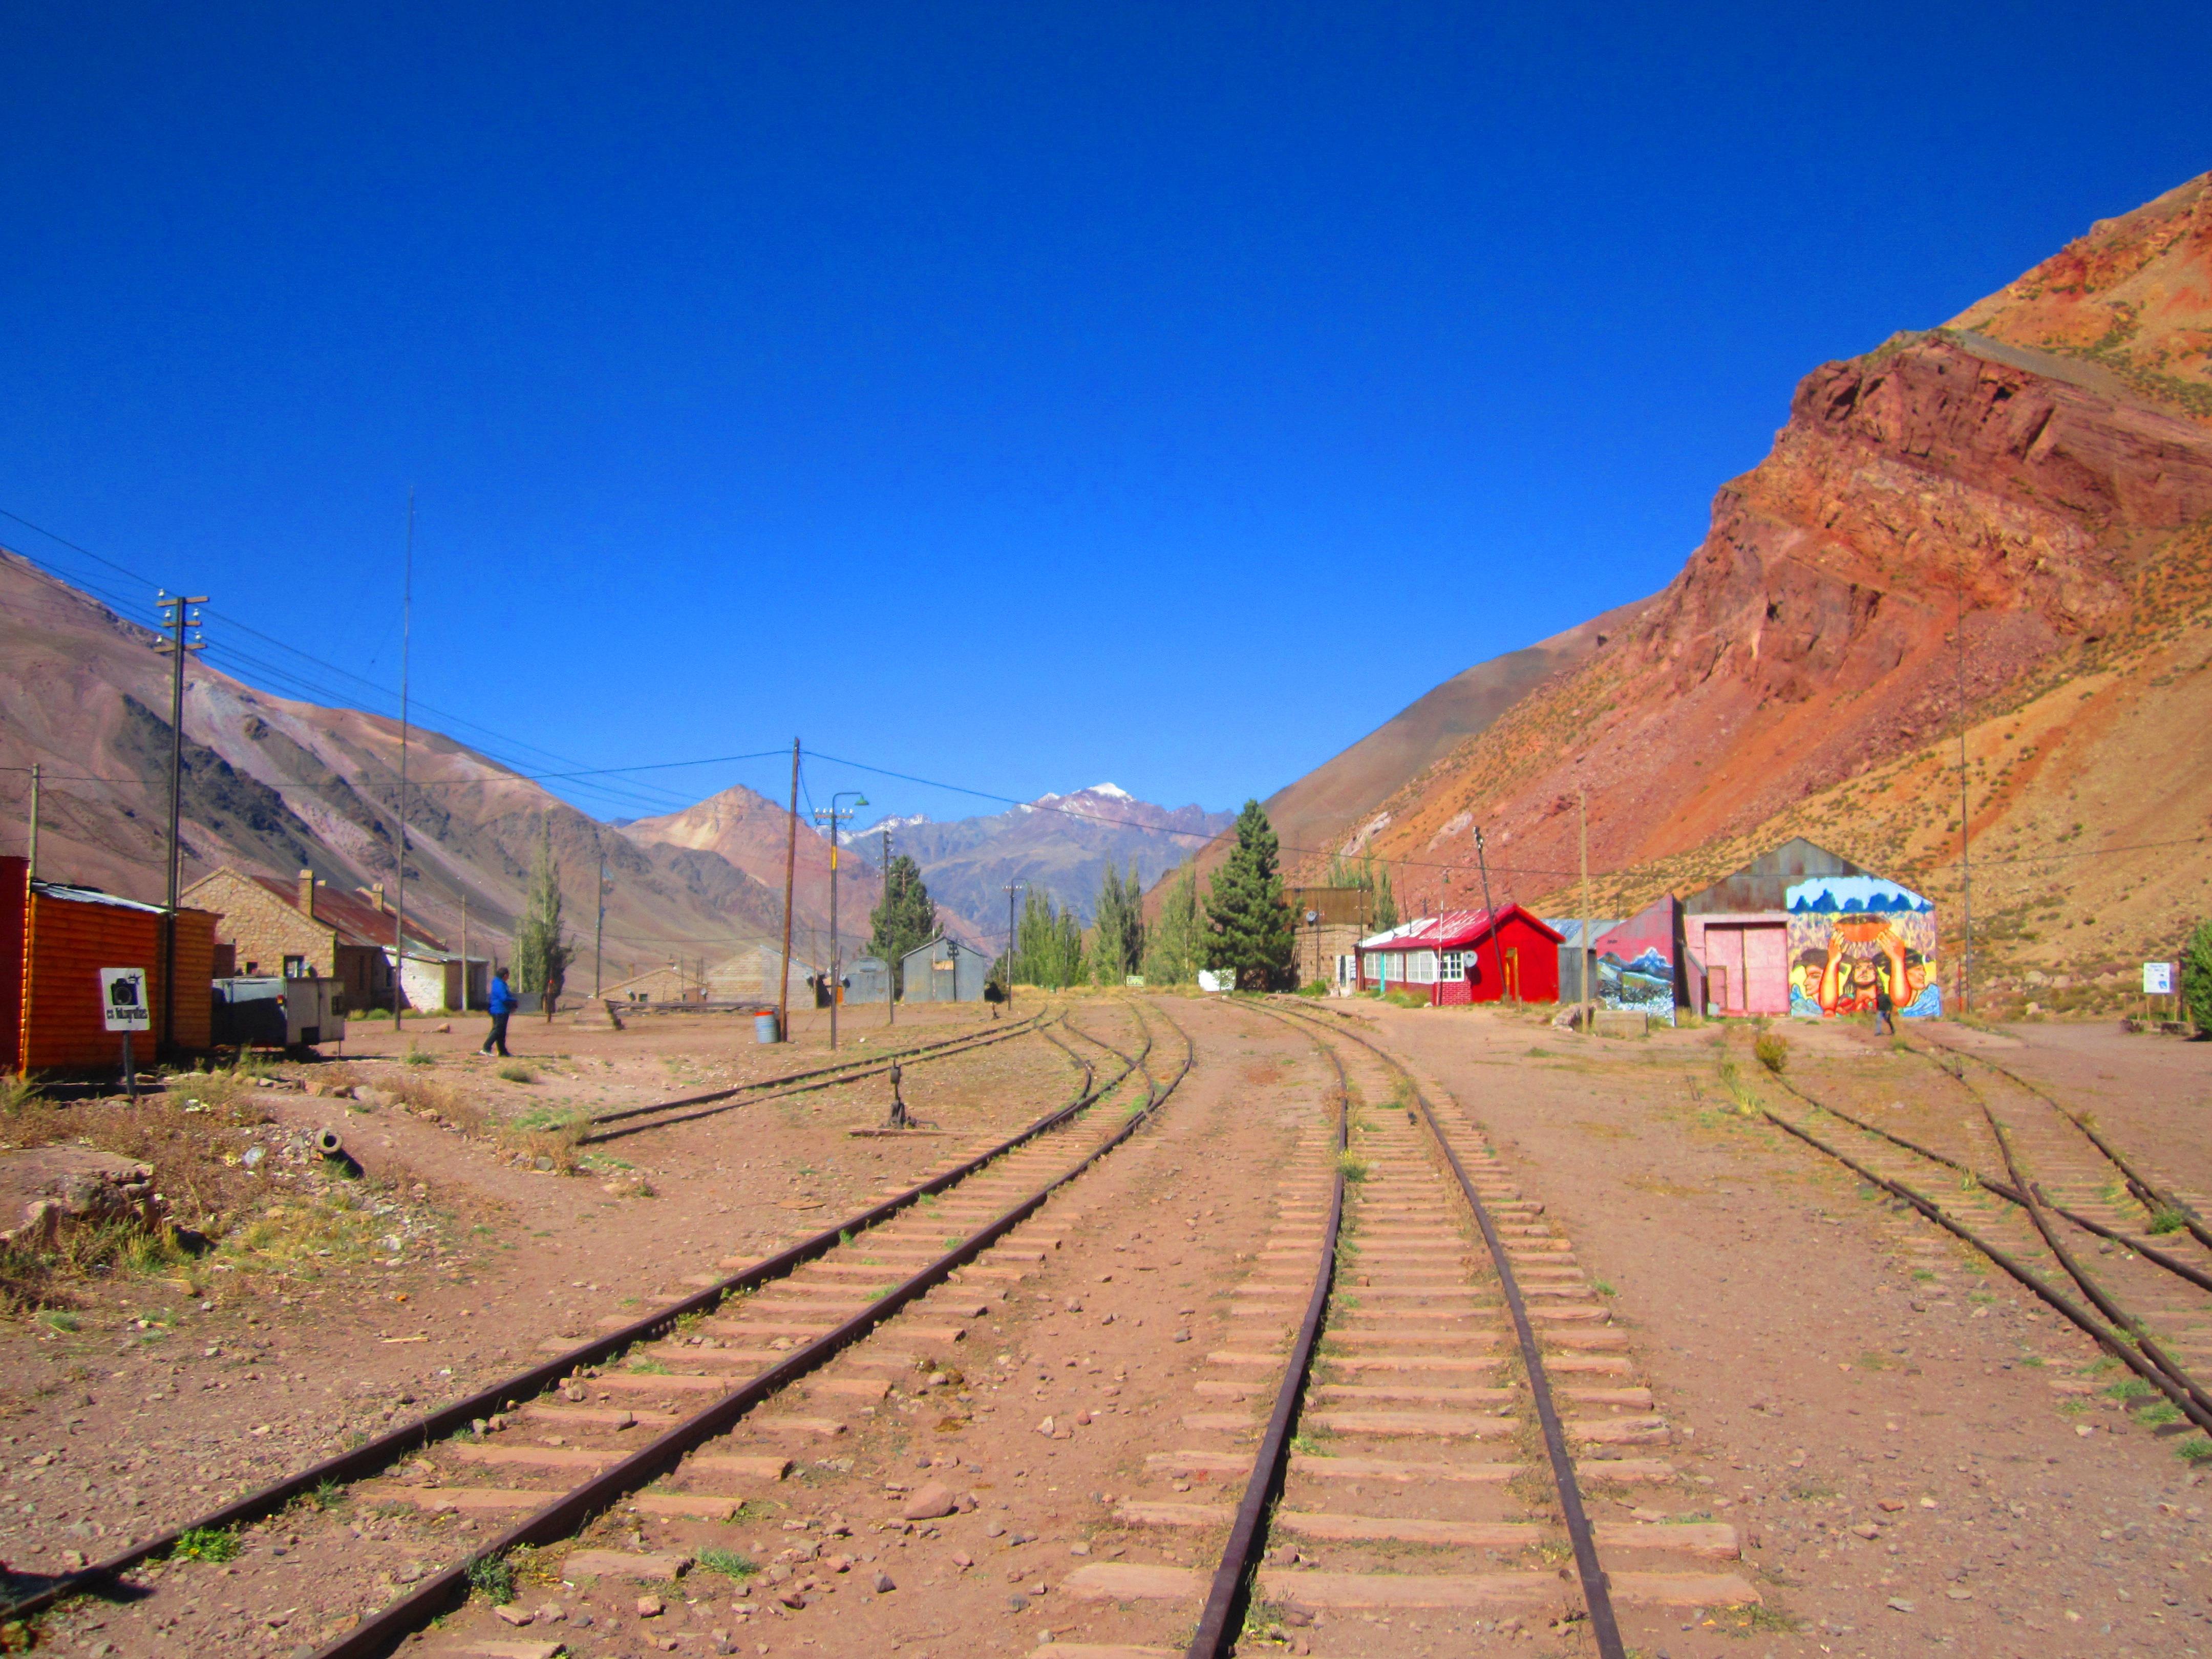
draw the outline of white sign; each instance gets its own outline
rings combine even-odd
[[[149,1031],[152,1019],[145,988],[146,969],[133,968],[104,968],[98,970],[101,990],[101,1003],[106,1030],[112,1032]]]
[[[1235,989],[1235,976],[1233,973],[1217,975],[1212,970],[1200,969],[1198,975],[1198,982],[1202,993],[1219,993]]]
[[[2143,990],[2147,995],[2172,995],[2175,994],[2175,964],[2169,961],[2143,963]]]

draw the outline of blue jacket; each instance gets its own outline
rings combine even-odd
[[[488,1011],[494,1016],[510,1014],[519,1006],[519,1000],[504,977],[495,977],[491,983],[488,1000]]]

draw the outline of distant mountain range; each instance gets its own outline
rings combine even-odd
[[[599,822],[483,753],[416,724],[409,752],[407,907],[414,922],[458,947],[465,910],[472,953],[501,951],[512,934],[540,826],[549,824],[563,872],[568,924],[585,954],[569,988],[590,988],[593,878],[602,852],[610,872],[604,982],[677,959],[695,969],[720,960],[749,942],[781,937],[789,815],[784,806],[740,786],[659,817]],[[161,899],[169,738],[167,668],[152,634],[21,556],[0,549],[0,849],[20,854],[27,843],[29,764],[42,764],[40,873],[149,902]],[[188,670],[185,724],[184,881],[187,886],[223,864],[288,881],[307,868],[336,888],[396,896],[398,726],[386,716],[278,697],[194,660]],[[1005,932],[1005,883],[1026,880],[1085,916],[1108,860],[1152,881],[1231,820],[1193,806],[1170,811],[1106,784],[954,823],[896,817],[850,836],[839,880],[839,925],[852,956],[879,894],[881,831],[920,862],[952,933],[996,951]],[[829,945],[829,842],[802,823],[793,907],[795,953],[824,961]]]
[[[1097,894],[1109,864],[1125,873],[1133,863],[1147,887],[1234,823],[1235,814],[1188,805],[1172,810],[1140,800],[1110,782],[1062,795],[1049,793],[1000,813],[940,823],[920,817],[890,817],[852,834],[855,847],[879,861],[882,834],[890,830],[892,852],[914,857],[936,902],[960,917],[995,949],[1004,945],[1008,883],[1023,881],[1091,923]]]

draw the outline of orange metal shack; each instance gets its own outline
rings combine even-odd
[[[143,967],[155,1023],[137,1051],[150,1060],[162,1041],[164,914],[161,907],[30,878],[26,858],[0,856],[0,1069],[23,1072],[92,1069],[120,1066],[122,1035],[105,1030],[98,975],[101,968]],[[188,1051],[210,1045],[215,914],[185,908],[177,913],[176,1043]]]

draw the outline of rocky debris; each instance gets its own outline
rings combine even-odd
[[[0,1243],[51,1245],[65,1226],[132,1221],[150,1230],[161,1225],[161,1200],[153,1188],[154,1169],[136,1160],[80,1146],[47,1146],[9,1152],[0,1157],[0,1219],[18,1217],[16,1225],[0,1233]]]
[[[940,1482],[929,1482],[909,1495],[898,1511],[901,1520],[922,1521],[941,1518],[956,1513],[958,1508],[957,1499],[950,1487]]]

